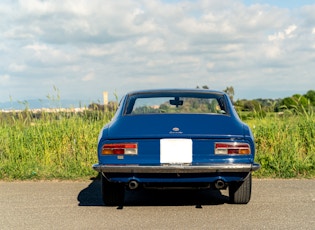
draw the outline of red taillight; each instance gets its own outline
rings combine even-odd
[[[223,142],[221,143],[215,143],[215,154],[251,154],[250,145],[246,143],[234,142],[228,143],[230,142]]]
[[[113,155],[111,154],[118,155],[124,154],[127,155],[136,155],[138,150],[138,147],[136,143],[119,143],[115,144],[104,144],[102,147],[102,154],[105,155]]]

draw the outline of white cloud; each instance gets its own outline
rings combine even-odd
[[[24,47],[23,48],[29,56],[28,57],[28,61],[31,61],[37,63],[37,65],[51,66],[62,65],[60,66],[70,63],[74,62],[76,58],[73,55],[73,53],[68,53],[66,49],[60,49],[49,45],[43,44],[32,44]]]
[[[295,37],[294,36],[294,32],[297,28],[297,26],[293,24],[294,25],[291,25],[285,29],[283,30],[285,31],[281,31],[273,35],[268,36],[269,41],[285,40],[284,39]]]
[[[10,76],[6,74],[4,75],[0,75],[0,86],[7,86],[10,80]]]
[[[13,72],[21,72],[25,70],[26,68],[27,67],[23,64],[22,64],[13,63],[9,65],[9,70]]]
[[[210,69],[214,68],[215,64],[212,62],[208,62],[206,65],[208,69]]]
[[[293,34],[292,36],[293,32],[297,29],[297,26],[296,25],[292,25],[288,27],[285,31],[285,33],[289,38],[293,36]]]
[[[82,49],[81,55],[88,55],[94,57],[100,57],[104,56],[111,55],[115,54],[115,49],[112,47],[105,46],[99,45],[97,46],[87,47],[86,49]]]
[[[265,49],[265,54],[267,58],[269,58],[273,59],[278,57],[282,55],[282,51],[281,47],[277,44],[272,44],[270,45],[266,45],[264,51]]]
[[[87,74],[82,78],[82,81],[86,82],[87,81],[92,81],[94,79],[95,73],[93,72],[91,72]]]
[[[44,97],[54,84],[69,97],[81,99],[83,92],[91,98],[101,98],[101,92],[105,90],[122,94],[130,90],[154,87],[194,87],[198,85],[206,85],[219,90],[231,85],[235,87],[236,97],[256,98],[255,88],[275,92],[301,90],[306,92],[312,85],[309,75],[313,72],[315,21],[314,13],[315,5],[306,5],[296,8],[282,7],[283,3],[279,4],[245,4],[241,1],[228,0],[168,1],[107,1],[97,0],[93,1],[83,0],[78,1],[64,0],[48,1],[34,0],[24,1],[4,1],[0,3],[1,22],[0,55],[0,98],[8,98],[8,90],[3,86],[14,79],[14,85],[10,84],[10,92],[21,99]],[[297,83],[295,78],[304,72],[304,80]],[[284,84],[287,88],[279,91]],[[283,80],[275,81],[276,76]],[[260,97],[270,97],[268,94]],[[43,86],[38,90],[39,85]]]

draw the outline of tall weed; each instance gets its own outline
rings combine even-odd
[[[262,119],[257,119],[249,121],[249,123],[252,128],[256,143],[256,161],[260,163],[262,167],[255,175],[267,177],[281,177],[285,178],[300,177],[315,177],[315,145],[314,141],[315,133],[315,120],[314,116],[307,114],[298,114],[300,115],[282,116],[275,116]]]
[[[0,179],[24,179],[77,178],[87,177],[96,174],[91,168],[91,164],[97,162],[96,146],[98,134],[103,125],[111,119],[112,114],[98,111],[89,111],[87,110],[81,113],[63,113],[59,112],[53,113],[41,113],[39,118],[33,116],[35,115],[29,112],[23,113],[12,113],[10,116],[6,115],[6,119],[0,119]]]

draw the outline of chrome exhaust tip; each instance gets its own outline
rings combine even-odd
[[[226,187],[226,183],[222,180],[217,180],[215,183],[215,188],[218,189],[222,189]]]
[[[138,188],[139,184],[137,181],[133,180],[131,180],[130,182],[129,180],[128,186],[130,190],[133,190]]]

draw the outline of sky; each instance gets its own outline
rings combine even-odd
[[[295,94],[304,94],[309,90],[315,90],[315,5],[314,1],[296,1],[212,0],[181,1],[177,0],[128,0],[122,1],[92,0],[33,0],[21,1],[1,0],[0,5],[0,102],[58,97],[62,99],[102,101],[102,91],[108,91],[110,101],[130,91],[157,88],[194,88],[205,85],[212,89],[223,90],[230,85],[235,89],[234,99],[279,98],[289,97]]]

